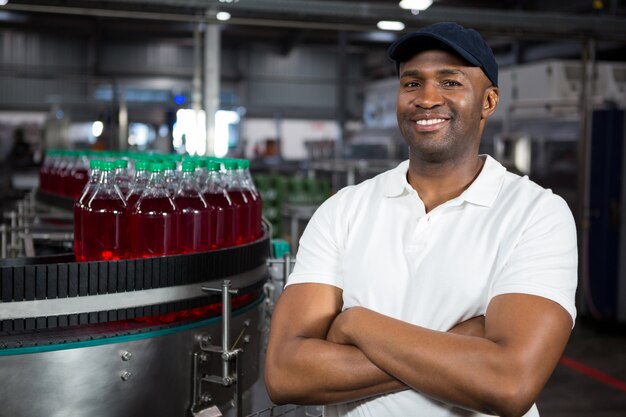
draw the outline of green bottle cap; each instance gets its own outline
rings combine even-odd
[[[117,159],[119,160],[115,160],[115,168],[122,168],[126,169],[128,166],[128,161],[124,159]]]
[[[113,161],[101,161],[101,169],[104,171],[112,171],[115,169],[115,165]]]
[[[237,162],[236,162],[232,160],[228,160],[224,161],[225,170],[236,170],[238,165]]]
[[[205,158],[198,158],[194,161],[196,162],[196,166],[200,168],[207,169],[207,165],[209,161]]]
[[[240,169],[249,169],[250,165],[250,160],[240,159],[238,160],[237,161],[239,170]]]
[[[101,162],[100,160],[92,159],[94,160],[90,160],[90,169],[92,170],[97,169],[101,169]]]
[[[151,162],[149,168],[150,172],[162,172],[164,171],[164,167],[162,163],[160,162]]]
[[[196,165],[196,161],[190,160],[186,160],[182,162],[182,171],[185,172],[191,172],[195,171]]]
[[[171,160],[166,160],[161,163],[164,165],[164,170],[176,170],[176,162],[170,159]]]
[[[145,160],[137,160],[135,163],[135,170],[138,171],[144,171],[149,169],[149,161]]]
[[[207,170],[210,171],[219,171],[221,167],[221,165],[219,162],[209,161],[207,163]]]

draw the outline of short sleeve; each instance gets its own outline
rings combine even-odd
[[[313,215],[300,239],[294,270],[288,278],[286,286],[299,283],[321,283],[343,288],[343,281],[341,273],[340,252],[341,228],[338,224],[339,199],[336,194],[323,203]]]
[[[575,296],[577,281],[577,243],[575,223],[569,208],[563,199],[548,191],[536,202],[535,209],[531,212],[518,241],[503,268],[495,277],[490,297],[510,293],[521,293],[539,296],[549,299],[559,304],[571,315],[573,323],[576,317]]]

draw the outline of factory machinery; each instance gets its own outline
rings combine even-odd
[[[264,341],[273,302],[282,285],[276,291],[269,272],[279,270],[285,277],[292,264],[290,258],[271,260],[269,231],[254,242],[231,248],[206,252],[150,258],[75,263],[73,253],[33,257],[33,249],[45,241],[52,245],[71,240],[71,225],[61,213],[36,213],[33,203],[50,202],[50,196],[40,196],[18,203],[18,210],[5,214],[12,224],[2,226],[2,258],[0,262],[0,378],[5,382],[0,392],[0,416],[27,417],[42,415],[53,417],[185,416],[258,415],[304,415],[304,408],[292,407],[281,413],[270,404],[260,412],[261,403],[252,404],[249,397],[253,386],[259,386]]]

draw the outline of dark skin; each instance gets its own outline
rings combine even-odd
[[[400,84],[397,99],[397,113],[398,125],[410,149],[408,180],[424,202],[428,211],[442,203],[460,195],[474,180],[482,167],[483,161],[478,155],[480,141],[486,120],[496,109],[499,98],[498,89],[492,85],[480,68],[468,66],[460,57],[444,51],[432,50],[420,53],[400,66]],[[433,124],[419,125],[416,121],[427,121]]]
[[[435,331],[397,320],[363,307],[354,307],[342,312],[342,290],[322,283],[290,285],[282,295],[274,311],[266,360],[266,382],[271,399],[276,403],[325,404],[348,401],[410,388],[443,402],[476,411],[503,416],[521,416],[529,409],[555,367],[568,339],[572,324],[571,317],[561,306],[544,298],[522,294],[508,294],[494,297],[488,307],[485,318],[476,318],[460,324],[446,332]],[[444,51],[430,50],[418,54],[400,66],[400,86],[397,105],[398,124],[410,149],[409,182],[424,202],[428,211],[461,194],[479,174],[483,162],[478,155],[478,145],[486,119],[496,110],[498,93],[479,68],[472,67],[455,55]]]

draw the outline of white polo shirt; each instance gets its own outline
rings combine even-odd
[[[473,183],[459,196],[426,213],[423,202],[407,180],[408,161],[361,184],[344,188],[321,205],[310,221],[300,241],[296,265],[286,284],[317,283],[333,285],[343,290],[343,308],[362,306],[403,321],[434,330],[447,331],[459,322],[485,313],[491,298],[504,293],[525,293],[547,298],[561,305],[575,320],[576,312],[574,303],[577,280],[577,246],[575,225],[571,212],[563,199],[523,177],[510,173],[490,156],[486,156],[483,169]],[[326,416],[481,416],[433,400],[416,392],[409,390],[354,402],[325,407]],[[534,405],[526,416],[539,416]]]

